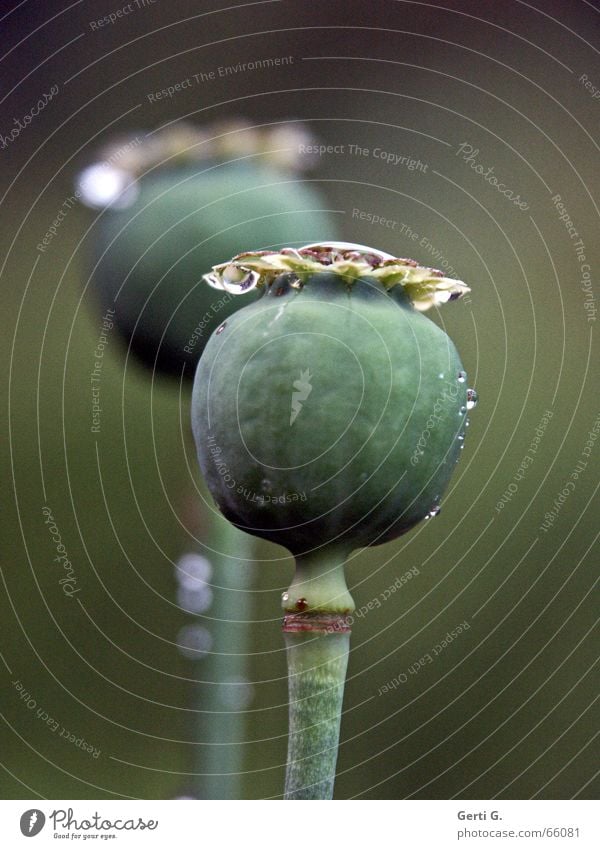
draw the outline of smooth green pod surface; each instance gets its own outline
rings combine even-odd
[[[450,338],[416,309],[401,285],[387,289],[377,277],[365,274],[351,280],[325,270],[298,278],[292,271],[270,279],[259,299],[227,319],[210,339],[197,371],[193,394],[192,419],[201,470],[222,513],[241,529],[286,546],[296,557],[323,545],[338,545],[346,550],[386,542],[409,530],[422,519],[439,513],[440,499],[459,457],[467,412],[467,391],[462,363]]]

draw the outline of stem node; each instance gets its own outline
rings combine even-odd
[[[284,596],[285,613],[283,627],[288,663],[289,699],[289,737],[285,792],[285,799],[332,799],[339,740],[343,695],[348,659],[351,625],[350,613],[355,608],[345,582],[343,560],[337,552],[326,549],[297,559],[295,576],[289,591]],[[298,605],[300,599],[306,604]]]

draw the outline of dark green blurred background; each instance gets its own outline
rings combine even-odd
[[[598,248],[599,9],[594,2],[335,2],[310,5],[299,0],[250,3],[132,1],[132,11],[100,29],[90,23],[127,5],[114,2],[36,3],[28,0],[0,20],[2,51],[1,136],[55,83],[59,92],[19,135],[0,150],[3,356],[8,415],[3,442],[1,792],[4,798],[172,798],[212,784],[189,773],[220,772],[218,752],[239,744],[242,798],[276,797],[282,791],[287,719],[285,663],[279,626],[279,595],[291,579],[291,561],[282,550],[261,545],[244,596],[230,592],[232,651],[239,651],[240,620],[250,618],[243,726],[221,724],[218,739],[198,738],[192,680],[207,680],[205,662],[189,660],[177,650],[178,633],[193,620],[177,607],[173,564],[184,551],[201,550],[209,524],[189,431],[189,388],[143,371],[110,332],[101,378],[101,433],[92,433],[90,378],[102,320],[87,285],[86,250],[94,236],[95,213],[73,205],[45,253],[36,248],[74,187],[74,177],[111,134],[146,132],[183,117],[200,122],[239,115],[259,125],[301,119],[338,152],[323,155],[310,178],[322,189],[345,238],[442,268],[472,286],[471,297],[431,315],[454,339],[481,401],[472,415],[464,453],[439,516],[393,544],[355,554],[347,573],[359,609],[415,565],[419,575],[355,623],[342,730],[336,798],[590,798],[597,794],[597,708],[598,440],[593,429],[600,415],[596,315]],[[287,67],[253,70],[196,84],[156,103],[148,95],[202,72],[278,55],[295,57]],[[59,587],[60,567],[41,509],[49,506],[72,564],[79,592],[69,599]],[[479,162],[528,206],[521,210],[473,169]],[[95,758],[44,723],[37,710],[101,752]],[[546,409],[553,414],[524,474],[518,472]],[[579,237],[571,238],[552,198],[559,194]],[[409,156],[423,164],[414,170],[381,158],[382,153]],[[470,625],[436,656],[431,650],[463,621]],[[593,290],[581,289],[583,265],[589,265]],[[469,163],[458,151],[461,144],[479,152]],[[370,224],[369,213],[397,223]],[[37,704],[28,708],[17,681]],[[202,627],[217,627],[208,610]]]

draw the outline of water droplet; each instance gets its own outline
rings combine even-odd
[[[470,421],[467,417],[467,419],[465,419],[464,426],[467,427],[470,425]]]
[[[289,593],[287,592],[283,592],[282,595],[282,602],[285,603],[289,600]]]
[[[241,677],[235,678],[231,681],[222,683],[219,688],[219,695],[222,706],[230,710],[244,710],[251,702],[254,695],[254,687],[247,679]]]
[[[255,288],[261,276],[256,271],[245,271],[230,264],[225,270],[222,277],[223,287],[226,291],[232,294],[241,294]]]
[[[210,561],[205,557],[199,554],[193,553],[189,553],[182,556],[177,563],[175,569],[175,573],[179,584],[183,587],[193,590],[210,581],[212,574],[212,567]]]
[[[299,598],[296,602],[296,609],[301,612],[307,609],[308,605],[307,599],[303,598]]]
[[[427,519],[436,517],[441,511],[441,507],[438,505],[434,505],[429,511],[427,515],[424,517]]]
[[[177,601],[180,607],[188,613],[199,614],[206,612],[210,608],[213,598],[213,594],[211,588],[206,584],[200,584],[192,589],[182,586],[180,586],[177,592]]]
[[[457,438],[459,442],[463,442],[465,437],[463,432],[460,434],[459,434]]]
[[[304,283],[298,278],[294,278],[290,283],[291,288],[295,289],[300,290],[304,287]]]
[[[445,375],[444,373],[439,373],[438,376],[439,379],[444,379]]]
[[[460,370],[457,375],[457,379],[459,383],[464,383],[466,379],[466,373],[464,370]]]
[[[234,265],[228,265],[222,273],[211,272],[203,276],[203,279],[212,287],[233,295],[243,294],[255,288],[260,278],[259,272],[251,271],[247,271],[239,268]]]
[[[212,637],[209,631],[203,626],[193,624],[182,627],[178,634],[177,641],[179,650],[181,654],[193,660],[197,660],[203,657],[211,650],[213,643]]]
[[[272,494],[272,482],[266,478],[261,481],[260,489],[263,494]]]
[[[477,405],[478,401],[478,395],[475,389],[468,388],[467,391],[467,403],[466,405],[468,410],[473,409]]]
[[[364,245],[340,241],[329,241],[327,242],[320,242],[302,246],[299,250],[301,251],[309,249],[325,249],[329,248],[341,251],[352,250],[359,254],[370,254],[375,256],[380,259],[394,259],[392,255],[372,248]]]
[[[460,407],[459,411],[459,415],[461,415],[461,416],[465,414],[467,410],[467,407],[463,405],[463,406]]]
[[[359,481],[360,483],[364,483],[367,479],[368,477],[368,473],[366,472],[362,472],[359,477]]]
[[[224,322],[217,328],[216,333],[216,335],[218,335],[222,333],[226,327],[227,323],[228,322]]]

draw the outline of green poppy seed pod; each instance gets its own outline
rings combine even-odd
[[[451,339],[422,313],[428,307],[458,298],[469,289],[462,283],[407,259],[397,259],[362,246],[333,243],[271,252],[244,253],[206,276],[213,286],[257,286],[261,297],[222,323],[210,339],[198,367],[193,390],[192,423],[201,469],[219,509],[239,528],[287,547],[300,562],[308,553],[333,546],[343,552],[392,540],[425,518],[435,515],[461,450],[468,408],[474,406],[475,394],[467,388],[465,371]]]
[[[258,131],[237,122],[205,129],[183,126],[152,135],[137,144],[114,145],[106,151],[104,161],[85,170],[80,176],[80,195],[88,205],[103,208],[91,236],[91,286],[102,307],[115,310],[114,321],[132,352],[150,369],[192,378],[198,360],[211,333],[223,320],[257,296],[253,292],[242,298],[207,287],[201,277],[217,257],[230,257],[251,243],[272,247],[307,241],[327,232],[335,237],[335,228],[321,193],[297,175],[289,147],[305,139],[302,128],[287,129],[285,139],[280,128]]]

